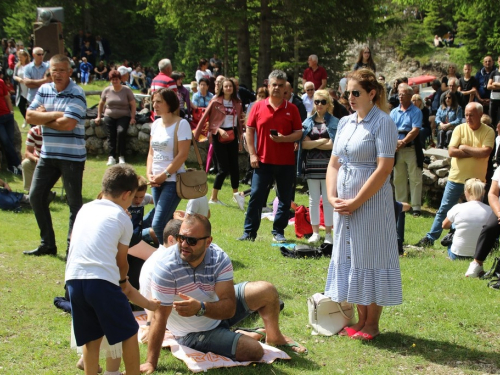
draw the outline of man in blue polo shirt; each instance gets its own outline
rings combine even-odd
[[[35,170],[30,191],[30,200],[40,231],[41,243],[35,250],[23,252],[27,255],[55,255],[57,251],[48,200],[50,192],[56,181],[62,176],[70,210],[68,240],[68,245],[74,221],[78,212],[82,205],[82,178],[86,157],[84,120],[87,108],[85,95],[82,89],[70,79],[72,72],[69,59],[63,55],[54,55],[50,61],[50,71],[53,82],[41,86],[27,111],[27,121],[31,124],[42,125],[43,143],[39,160]]]
[[[44,84],[51,81],[44,76],[46,72],[49,68],[49,63],[43,62],[44,50],[39,47],[35,47],[32,54],[33,60],[24,70],[24,78],[23,82],[28,88],[28,95],[27,100],[29,105],[33,101],[39,88]]]
[[[169,248],[157,259],[151,279],[151,289],[153,297],[161,301],[161,305],[155,312],[148,335],[148,352],[146,362],[141,365],[141,373],[153,374],[157,366],[166,327],[175,337],[178,343],[202,352],[210,352],[239,361],[259,361],[265,353],[258,341],[262,340],[269,344],[277,346],[286,346],[298,353],[307,352],[306,348],[282,334],[279,328],[279,318],[280,306],[278,292],[272,284],[262,281],[241,283],[234,286],[232,264],[227,254],[217,246],[212,246],[211,225],[207,218],[198,214],[186,216],[176,237],[177,243]],[[257,330],[242,330],[233,331],[229,329],[253,313],[258,312],[264,323],[265,328]]]

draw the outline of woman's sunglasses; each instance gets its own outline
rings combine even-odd
[[[209,238],[211,236],[200,237],[202,238],[190,237],[186,236],[178,234],[177,236],[176,234],[176,241],[180,243],[181,243],[185,241],[190,246],[195,246],[198,242],[200,240]]]
[[[322,104],[320,105],[325,105],[327,104],[327,100],[323,99],[324,100],[314,100],[314,104],[317,105]]]
[[[351,93],[354,97],[359,97],[360,95],[360,91],[356,90],[351,90],[353,91],[345,91],[346,96],[349,97]]]

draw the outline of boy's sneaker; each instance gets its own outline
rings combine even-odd
[[[473,261],[470,264],[468,269],[466,273],[465,272],[465,277],[469,277],[474,278],[481,276],[483,274],[484,274],[483,266],[479,265],[477,262]]]
[[[312,243],[317,242],[320,240],[320,236],[319,233],[313,233],[309,239],[308,238],[308,243]]]
[[[125,164],[126,162],[124,157],[122,156],[120,156],[119,159],[119,164]]]
[[[237,192],[233,194],[233,201],[236,202],[241,210],[244,210],[244,206],[245,200],[243,196],[238,192]]]
[[[115,165],[116,163],[116,161],[114,157],[110,156],[108,159],[108,161],[106,165],[108,166]]]
[[[423,237],[415,246],[420,247],[425,247],[423,248],[432,247],[434,243],[434,241],[430,239],[426,236],[427,237]]]
[[[325,234],[325,236],[324,243],[329,244],[333,244],[333,237],[331,233],[329,233]]]
[[[281,243],[285,243],[287,241],[284,235],[282,234],[277,233],[273,235],[273,240],[276,242]]]

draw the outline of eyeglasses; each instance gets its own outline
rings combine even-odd
[[[350,91],[345,91],[346,96],[349,97],[351,93],[354,97],[359,97],[361,93],[359,93],[361,92],[357,90],[354,90]]]
[[[322,104],[320,105],[325,105],[327,104],[327,100],[323,99],[321,100],[314,100],[314,104],[317,105]]]
[[[190,237],[178,234],[177,236],[176,234],[176,241],[180,243],[181,243],[185,241],[190,246],[195,246],[198,242],[200,240],[206,239],[210,237],[211,236],[200,237],[202,238]]]

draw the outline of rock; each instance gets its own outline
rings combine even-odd
[[[150,134],[152,123],[146,123],[142,125],[141,132],[145,133]]]
[[[142,128],[142,124],[135,124],[135,125],[139,132]]]
[[[434,170],[434,173],[439,177],[444,177],[448,175],[449,171],[449,169],[447,168],[442,168]]]
[[[103,145],[103,140],[98,138],[94,136],[87,138],[86,143],[86,147],[89,153],[92,154],[97,154],[102,153]],[[98,151],[101,150],[100,152]]]
[[[430,159],[433,160],[432,156],[436,157],[433,159],[435,160],[443,159],[447,159],[451,158],[449,156],[448,150],[442,149],[432,148],[428,148],[430,149],[424,150],[424,156],[428,156],[432,158]]]
[[[101,139],[106,138],[107,138],[107,133],[105,124],[100,126],[95,126],[94,130],[97,137]]]
[[[143,154],[147,154],[149,150],[149,138],[147,142],[145,141],[140,141],[138,138],[134,137],[129,137],[127,140],[127,146],[126,144],[127,154],[130,154],[128,155],[135,153]],[[139,135],[141,134],[140,132]]]
[[[447,181],[448,180],[447,177],[443,177],[445,178],[439,178],[438,182],[437,183],[438,186],[443,189],[445,188]]]
[[[426,185],[431,185],[435,183],[437,181],[438,177],[430,171],[426,169],[424,170],[423,171],[423,176],[422,174],[423,184]]]
[[[417,71],[418,69],[418,67],[416,66],[412,66],[407,70],[411,73],[413,73]]]
[[[89,137],[94,135],[95,133],[94,128],[92,127],[88,127],[85,131],[85,135]]]
[[[440,159],[442,160],[437,160],[431,163],[428,167],[428,169],[432,170],[434,169],[438,169],[446,167],[450,165],[450,163],[448,159]]]
[[[92,120],[87,120],[89,119],[85,120],[84,124],[85,128],[87,128],[91,126],[93,126],[94,121]]]
[[[132,137],[137,137],[137,136],[139,132],[136,125],[132,124],[133,125],[130,125],[127,131],[127,136]]]
[[[138,133],[138,140],[141,141],[149,143],[150,137],[149,133],[147,133],[142,131]]]

